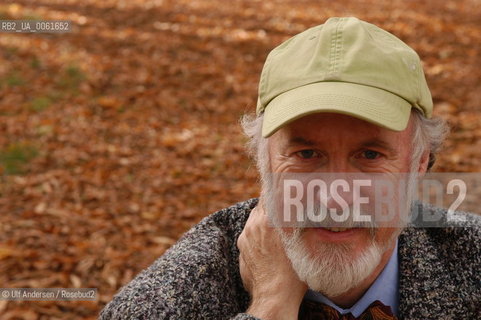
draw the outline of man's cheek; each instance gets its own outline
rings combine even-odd
[[[278,215],[281,214],[279,218],[282,226],[291,227],[297,226],[297,223],[302,221],[304,219],[305,195],[305,187],[302,182],[296,179],[286,179],[282,181],[282,185],[276,189],[278,190],[277,194],[279,198],[275,203],[281,206],[281,208],[278,208]]]
[[[375,234],[374,241],[379,245],[382,247],[386,246],[393,237],[393,236],[396,232],[397,229],[387,227],[389,228],[377,228],[375,232]]]

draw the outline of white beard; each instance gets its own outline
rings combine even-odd
[[[348,244],[317,243],[313,253],[307,248],[302,236],[306,230],[302,227],[295,227],[290,235],[283,231],[282,224],[274,213],[276,209],[272,181],[268,176],[263,185],[263,193],[266,209],[276,230],[279,234],[283,243],[287,256],[291,262],[293,268],[301,281],[305,282],[310,289],[321,293],[329,297],[336,297],[359,285],[364,280],[379,266],[383,255],[393,244],[401,232],[403,227],[394,232],[386,243],[376,243],[375,238],[376,230],[373,226],[370,230],[371,240],[368,246],[360,253],[354,254],[354,248]],[[409,181],[407,189],[407,203],[411,203],[413,181]]]
[[[301,229],[296,228],[293,234],[289,236],[277,227],[285,248],[286,253],[292,264],[293,268],[301,281],[305,282],[311,290],[317,291],[329,297],[336,297],[359,285],[365,279],[370,275],[379,264],[385,250],[377,245],[374,241],[357,257],[353,257],[351,247],[344,245],[336,245],[324,243],[317,244],[314,253],[310,253],[303,242]]]

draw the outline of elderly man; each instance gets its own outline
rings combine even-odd
[[[465,220],[473,222],[471,227],[406,228],[399,217],[411,207],[412,180],[404,190],[404,197],[394,198],[389,205],[396,213],[388,223],[355,224],[353,218],[332,224],[288,224],[290,202],[286,200],[285,177],[298,177],[301,187],[321,173],[336,177],[381,175],[394,182],[404,173],[424,174],[430,167],[445,133],[444,123],[431,118],[432,101],[417,54],[399,39],[374,25],[352,18],[331,18],[323,24],[300,33],[274,49],[269,55],[261,75],[256,117],[243,119],[244,130],[250,138],[250,150],[256,159],[262,182],[262,197],[237,204],[208,216],[186,234],[156,262],[121,290],[100,314],[102,319],[400,319],[481,319],[481,313],[481,237],[479,217],[463,213]],[[330,212],[353,206],[360,196],[345,188],[334,198],[335,188],[323,195],[312,196]],[[446,213],[441,209],[418,204],[414,208],[423,213]],[[321,213],[321,206],[312,206],[301,214]],[[303,196],[296,199],[309,208],[308,200]]]

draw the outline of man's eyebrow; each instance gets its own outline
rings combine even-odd
[[[289,144],[294,144],[301,145],[312,146],[316,144],[314,141],[298,136],[296,136],[289,139]]]
[[[386,150],[392,153],[396,153],[396,149],[393,147],[387,142],[386,141],[375,138],[364,142],[360,145],[364,148],[373,148],[371,147],[377,148],[381,148]]]
[[[381,148],[386,150],[392,153],[396,153],[396,149],[387,142],[381,139],[375,138],[363,142],[359,145],[364,148]],[[289,144],[295,144],[299,145],[312,146],[316,145],[316,142],[312,140],[300,136],[296,136],[289,139]]]
[[[391,152],[396,152],[396,149],[387,142],[381,139],[375,138],[363,142],[361,143],[361,147],[368,148],[372,147],[381,148],[385,149]],[[301,145],[312,146],[316,145],[316,142],[312,140],[300,136],[296,136],[289,139],[289,143],[292,144],[299,144]]]

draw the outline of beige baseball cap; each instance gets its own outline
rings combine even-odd
[[[267,138],[283,126],[308,114],[320,112],[331,112],[349,115],[395,131],[401,131],[406,128],[412,107],[419,109],[427,118],[431,117],[433,105],[430,91],[427,85],[419,57],[415,51],[395,36],[374,25],[352,17],[328,19],[324,24],[309,29],[289,39],[271,51],[267,58],[261,74],[257,107],[257,115],[264,113],[262,135]]]

